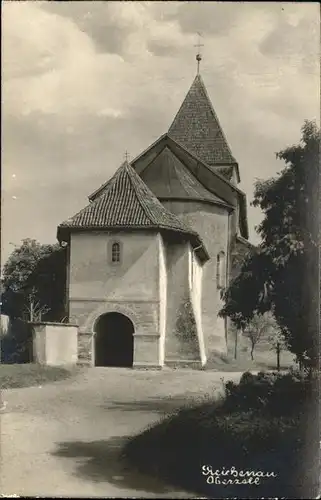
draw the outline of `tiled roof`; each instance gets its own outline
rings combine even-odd
[[[207,253],[197,233],[184,223],[175,215],[168,211],[154,195],[135,171],[127,162],[124,162],[105,187],[103,193],[78,213],[58,226],[58,239],[66,230],[81,229],[153,229],[174,231],[185,234],[190,238],[193,244],[203,246],[204,256]]]
[[[231,181],[233,174],[233,166],[217,166],[215,167],[214,167],[216,171],[230,181]]]
[[[248,226],[247,215],[246,196],[244,192],[238,188],[236,184],[221,174],[219,166],[211,166],[202,160],[181,144],[176,141],[169,134],[165,134],[134,159],[130,163],[140,176],[144,170],[162,150],[167,145],[173,152],[193,174],[195,177],[200,178],[200,173],[203,180],[199,181],[210,191],[216,194],[219,198],[224,200],[233,205],[232,196],[237,196],[239,205],[240,228],[242,236],[248,239]],[[91,195],[92,199],[104,190],[106,185],[105,183],[101,188]],[[212,179],[207,177],[207,171],[210,171]]]
[[[197,75],[178,112],[169,130],[169,135],[175,140],[180,143],[206,163],[210,165],[227,164],[236,163],[228,144],[208,95],[201,76]]]
[[[167,145],[141,174],[141,177],[157,198],[161,200],[173,198],[178,199],[189,199],[205,201],[222,205],[227,205],[224,201],[217,196],[206,189],[195,177]]]

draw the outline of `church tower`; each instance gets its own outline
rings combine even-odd
[[[197,232],[207,248],[210,257],[204,266],[202,272],[201,305],[202,328],[207,359],[216,354],[227,354],[229,334],[227,321],[217,316],[223,305],[222,294],[235,270],[233,266],[234,255],[249,250],[245,194],[237,186],[240,181],[239,166],[232,153],[201,76],[198,72],[167,133],[142,154],[132,162],[133,166],[164,206]]]
[[[223,175],[228,179],[236,184],[240,182],[238,164],[233,156],[225,135],[221,126],[210,99],[201,75],[197,74],[168,132],[172,138],[212,168]]]

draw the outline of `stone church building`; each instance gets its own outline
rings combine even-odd
[[[67,288],[67,306],[70,320],[79,326],[78,341],[78,359],[95,365],[144,367],[185,366],[202,367],[211,356],[227,354],[229,340],[228,323],[217,315],[222,306],[222,292],[235,272],[232,255],[243,253],[249,247],[246,202],[245,194],[237,187],[240,180],[239,168],[220,125],[201,76],[197,74],[169,130],[131,162],[125,162],[108,181],[89,196],[89,204],[78,213],[58,226],[57,238],[68,250]]]

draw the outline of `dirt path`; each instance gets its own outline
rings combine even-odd
[[[34,388],[7,390],[2,392],[7,405],[1,416],[1,458],[0,491],[3,495],[48,496],[145,497],[187,498],[193,495],[172,488],[127,469],[120,457],[121,448],[128,436],[138,433],[145,427],[158,421],[162,416],[207,393],[214,394],[222,389],[221,376],[225,379],[239,378],[239,374],[190,371],[186,370],[176,371],[146,372],[121,369],[91,368],[74,379]]]

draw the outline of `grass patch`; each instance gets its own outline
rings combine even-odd
[[[275,407],[274,398],[268,401],[269,392],[274,383],[269,375],[264,378],[260,377],[244,377],[240,390],[229,389],[230,396],[217,401],[210,401],[183,409],[131,439],[124,448],[124,456],[132,467],[143,473],[162,478],[168,483],[210,498],[269,498],[274,497],[297,498],[315,498],[313,487],[317,487],[315,480],[317,476],[318,460],[316,460],[318,443],[314,436],[316,445],[312,444],[308,455],[306,444],[306,433],[308,418],[313,424],[313,416],[296,408],[286,414],[280,414]],[[240,471],[261,471],[265,473],[274,473],[276,477],[262,478],[259,485],[239,484],[215,484],[207,482],[208,476],[202,474],[202,466],[210,466],[213,471],[229,470],[233,467]],[[248,397],[242,404],[241,399],[254,384],[266,385],[266,402],[261,400],[264,391],[259,391],[260,404]],[[295,379],[292,384],[292,375],[284,376],[284,382],[278,382],[276,389],[279,395],[298,383]],[[231,408],[230,401],[237,403],[236,408]],[[283,379],[282,375],[275,375],[278,380]],[[234,479],[229,474],[227,479]],[[227,477],[220,475],[221,480]]]
[[[0,364],[0,388],[5,389],[20,388],[37,386],[66,379],[71,377],[79,372],[80,368],[78,367],[63,367],[47,366],[36,364]]]
[[[276,361],[276,355],[268,349],[258,349],[254,352],[254,360],[252,361],[248,352],[240,352],[236,360],[231,353],[227,356],[212,355],[207,361],[206,370],[212,370],[226,372],[243,372],[247,370],[251,371],[270,370],[277,370]],[[295,363],[293,354],[287,351],[281,352],[280,365],[280,370],[287,370],[290,368],[296,368],[297,364]]]

